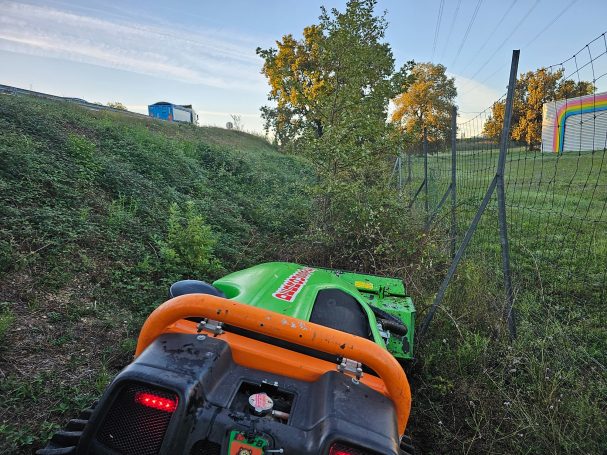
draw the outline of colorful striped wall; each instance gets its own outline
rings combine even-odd
[[[590,95],[563,100],[557,100],[544,104],[543,111],[542,138],[542,150],[548,152],[561,153],[565,151],[581,151],[589,149],[603,148],[605,144],[607,128],[607,115],[596,115],[602,111],[607,111],[607,92]]]

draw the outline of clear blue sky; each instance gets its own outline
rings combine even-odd
[[[321,5],[343,9],[346,1],[261,0],[189,1],[126,0],[122,1],[83,0],[67,1],[44,0],[20,2],[0,0],[0,83],[66,96],[84,98],[90,101],[121,101],[132,110],[147,113],[147,105],[160,100],[193,105],[199,113],[201,124],[225,125],[231,114],[241,114],[245,129],[260,131],[259,107],[266,102],[267,86],[259,71],[262,63],[255,53],[257,46],[268,47],[287,32],[299,37],[303,27],[317,21]],[[437,29],[441,0],[380,0],[377,12],[386,10],[389,26],[386,38],[391,45],[398,65],[412,59],[419,62],[432,61],[445,64],[450,74],[456,78],[459,94],[458,102],[463,119],[487,107],[505,91],[512,49],[521,48],[520,72],[563,61],[607,29],[607,0],[479,0],[444,0],[440,25]],[[595,54],[606,50],[602,40],[590,49]]]

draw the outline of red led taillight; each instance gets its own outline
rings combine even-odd
[[[335,443],[330,446],[329,455],[367,455],[367,453],[355,448],[348,447],[340,443]]]
[[[352,455],[352,452],[347,452],[341,449],[332,447],[330,451],[330,455]]]
[[[172,413],[176,410],[177,406],[177,399],[170,399],[153,394],[145,392],[137,392],[135,395],[135,402],[144,406]]]

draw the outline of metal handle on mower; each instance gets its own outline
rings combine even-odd
[[[168,300],[153,311],[148,317],[141,330],[135,355],[139,356],[158,336],[166,332],[170,332],[173,325],[183,319],[190,317],[201,317],[221,321],[227,324],[333,355],[358,361],[375,371],[383,382],[387,395],[395,404],[399,434],[403,434],[408,420],[411,404],[410,390],[407,378],[402,368],[390,353],[372,341],[330,328],[294,318],[260,308],[247,305],[223,298],[204,294],[187,294]],[[322,361],[317,361],[316,365],[321,363],[333,366],[324,371],[335,371],[335,365]],[[231,335],[226,333],[216,337],[220,338]],[[283,373],[289,376],[288,372]]]

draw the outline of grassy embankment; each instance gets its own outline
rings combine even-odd
[[[308,198],[303,194],[311,170],[298,159],[281,155],[263,139],[248,134],[216,128],[200,128],[90,110],[65,103],[2,95],[0,101],[0,339],[0,453],[27,453],[61,424],[97,397],[118,369],[130,362],[138,330],[146,314],[166,298],[169,283],[196,270],[206,279],[265,260],[289,258],[289,242],[307,226]]]

